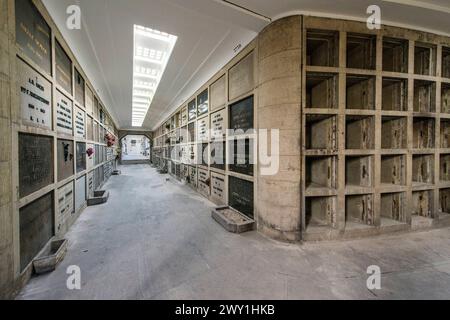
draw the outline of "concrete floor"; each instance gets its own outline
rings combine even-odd
[[[69,246],[67,256],[54,272],[32,279],[19,295],[18,299],[367,299],[450,299],[450,230],[446,229],[352,241],[297,244],[283,244],[268,239],[256,232],[237,235],[228,233],[210,217],[211,204],[188,187],[158,174],[147,165],[122,166],[122,176],[112,176],[106,186],[112,195],[106,205],[87,208],[67,235]],[[81,267],[81,290],[70,291],[66,287],[66,268],[72,264]],[[379,265],[382,271],[381,290],[369,291],[366,286],[368,265]]]

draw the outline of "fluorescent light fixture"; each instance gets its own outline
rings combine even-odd
[[[134,43],[133,66],[133,85],[132,108],[132,127],[141,127],[151,104],[155,93],[158,87],[177,40],[177,36],[141,26],[134,25]]]

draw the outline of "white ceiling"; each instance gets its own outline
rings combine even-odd
[[[131,129],[131,115],[133,60],[133,25],[136,24],[166,32],[178,36],[178,40],[143,125],[147,129],[153,129],[231,59],[235,54],[234,49],[239,43],[243,47],[253,39],[270,21],[263,17],[268,17],[273,20],[294,13],[350,18],[358,20],[365,20],[367,7],[375,3],[381,6],[383,24],[402,26],[434,32],[450,36],[450,0],[231,0],[231,2],[261,15],[253,14],[218,0],[42,0],[106,106],[121,129]],[[82,16],[82,30],[67,30],[66,25],[66,8],[74,3],[80,5]]]

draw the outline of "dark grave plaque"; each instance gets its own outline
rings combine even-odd
[[[75,135],[76,137],[85,138],[85,127],[86,129],[85,122],[85,112],[81,109],[78,107],[76,107],[75,120]]]
[[[68,93],[72,94],[72,63],[69,57],[64,50],[58,41],[55,41],[56,46],[55,47],[55,59],[56,69],[55,73],[56,79],[57,84],[61,86]]]
[[[225,170],[226,158],[226,142],[214,142],[212,143],[211,144],[211,152],[210,150],[211,156],[210,160],[211,162],[210,166],[221,170]]]
[[[175,176],[176,174],[176,169],[175,164],[172,160],[170,163],[171,172],[170,170],[171,174]]]
[[[51,104],[52,98],[52,88],[51,83],[30,67],[26,63],[19,59],[17,61],[18,81],[20,92],[20,99],[21,117],[24,124],[42,127],[46,129],[52,129],[52,108]]]
[[[85,81],[81,75],[75,67],[75,99],[81,106],[85,106]]]
[[[72,102],[64,95],[58,91],[56,91],[56,96],[57,112],[57,116],[56,120],[58,132],[61,132],[67,134],[72,135],[73,131],[72,116],[73,112],[72,111]]]
[[[253,176],[254,173],[252,161],[250,154],[250,152],[253,152],[253,140],[247,139],[234,139],[236,140],[230,141],[231,147],[229,166],[230,171],[231,171],[247,175]]]
[[[251,218],[253,218],[254,213],[254,197],[253,182],[248,181],[231,176],[229,176],[229,206],[233,208]]]
[[[208,89],[205,89],[202,93],[197,96],[197,104],[198,116],[204,115],[204,114],[208,113],[209,102],[208,93]]]
[[[20,267],[22,271],[43,248],[54,235],[54,208],[53,193],[51,192],[29,204],[19,210],[20,240]]]
[[[53,137],[42,136],[19,133],[19,193],[21,198],[39,190],[53,183],[54,178],[53,155]]]
[[[86,144],[81,142],[77,142],[76,147],[76,167],[77,173],[86,170]]]
[[[188,126],[188,130],[189,142],[196,142],[196,133],[195,135],[196,122],[190,122]]]
[[[51,75],[51,31],[49,26],[38,10],[33,4],[31,0],[16,0],[15,3],[16,25],[16,42],[21,51],[47,73]]]
[[[195,99],[190,102],[189,101],[188,108],[188,120],[190,121],[195,119],[197,114],[196,101]]]
[[[181,168],[180,164],[176,164],[175,167],[176,165],[176,176],[180,181],[181,179]]]
[[[253,129],[254,112],[253,101],[253,96],[252,96],[234,104],[230,106],[230,130],[237,130],[245,132],[250,129]],[[239,135],[239,132],[235,133]]]
[[[73,175],[74,173],[74,145],[73,141],[68,140],[58,139],[57,144],[57,151],[58,177],[58,181],[61,181]]]

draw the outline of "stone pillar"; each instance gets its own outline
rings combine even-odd
[[[278,173],[274,175],[262,175],[259,167],[257,174],[257,196],[256,200],[258,229],[269,237],[285,241],[295,241],[300,240],[301,234],[300,182],[301,172],[301,78],[301,16],[292,16],[275,21],[264,29],[259,36],[258,43],[258,101],[256,105],[258,128],[263,129],[279,129],[280,135],[280,144],[279,148],[280,166]]]

